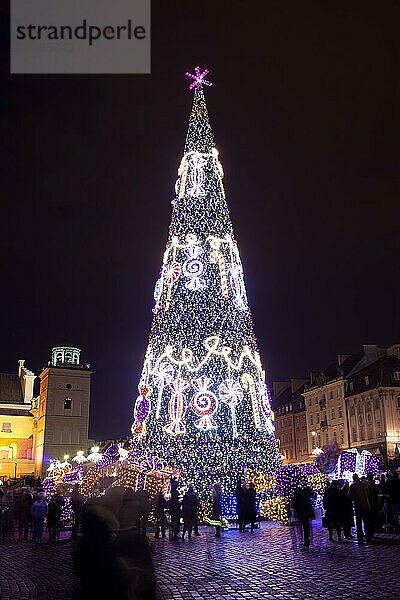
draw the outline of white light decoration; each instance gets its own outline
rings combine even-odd
[[[84,452],[82,450],[78,450],[75,456],[75,457],[72,458],[72,461],[77,463],[78,464],[82,464],[85,462],[87,462],[87,458],[84,456]]]
[[[242,265],[230,218],[223,185],[224,172],[214,142],[203,91],[205,71],[198,68],[193,76],[194,99],[185,146],[176,181],[170,228],[159,277],[155,283],[153,320],[138,390],[147,389],[140,401],[136,400],[134,414],[132,460],[151,455],[180,470],[183,486],[193,484],[202,496],[207,496],[210,484],[217,481],[227,491],[233,490],[237,476],[244,467],[271,475],[281,464],[274,434],[273,417],[247,299]]]
[[[101,459],[102,455],[99,451],[99,447],[97,446],[93,446],[90,453],[87,457],[87,460],[91,462],[96,463]]]

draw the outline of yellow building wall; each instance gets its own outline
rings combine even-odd
[[[33,416],[18,416],[2,415],[0,410],[0,477],[3,478],[19,476],[34,473],[34,460],[32,460],[33,432]],[[4,428],[4,424],[11,424],[11,432],[1,431]]]

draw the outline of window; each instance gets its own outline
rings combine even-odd
[[[320,414],[318,413],[317,412],[316,419],[317,424],[321,423],[320,422]]]
[[[5,433],[12,433],[12,426],[11,422],[3,422],[1,431]]]
[[[344,443],[344,433],[341,429],[340,434],[340,444],[343,445]]]
[[[308,406],[310,407],[312,402],[311,401],[311,397],[308,401]]]
[[[64,401],[64,409],[70,410],[71,408],[72,410],[72,399],[70,398],[66,398]]]
[[[311,414],[310,417],[310,425],[313,425],[313,414]],[[400,403],[400,400],[399,401]]]
[[[67,383],[65,387],[67,387],[65,388],[69,390],[72,389],[72,385],[69,383],[68,384]]]
[[[352,439],[353,441],[357,441],[357,436],[356,429],[354,428],[352,428]]]
[[[315,399],[315,405],[317,405],[319,401],[318,398],[318,396],[316,396]]]
[[[333,399],[333,391],[331,391],[329,395],[329,398],[332,399]]]
[[[337,444],[337,434],[336,429],[333,434],[334,439],[334,443]]]
[[[348,381],[348,385],[349,391],[354,391],[354,381],[350,381],[349,383]]]
[[[332,408],[331,411],[331,418],[334,419],[335,419],[335,408]]]
[[[395,381],[400,381],[400,371],[397,371],[393,373],[393,377]]]
[[[370,382],[369,381],[369,376],[367,376],[369,375],[365,376],[365,386],[368,387]]]
[[[343,412],[342,405],[339,405],[338,410],[338,414],[339,418],[342,418],[343,416]]]

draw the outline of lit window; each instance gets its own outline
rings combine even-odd
[[[9,422],[3,422],[1,431],[5,433],[12,433],[12,424]]]
[[[66,398],[64,401],[64,409],[68,409],[68,410],[72,409],[72,399],[70,398]]]
[[[369,375],[365,376],[365,386],[369,386],[369,376],[367,376]]]

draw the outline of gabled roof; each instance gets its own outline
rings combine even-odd
[[[0,403],[13,404],[24,404],[24,402],[20,380],[17,374],[0,373]]]

